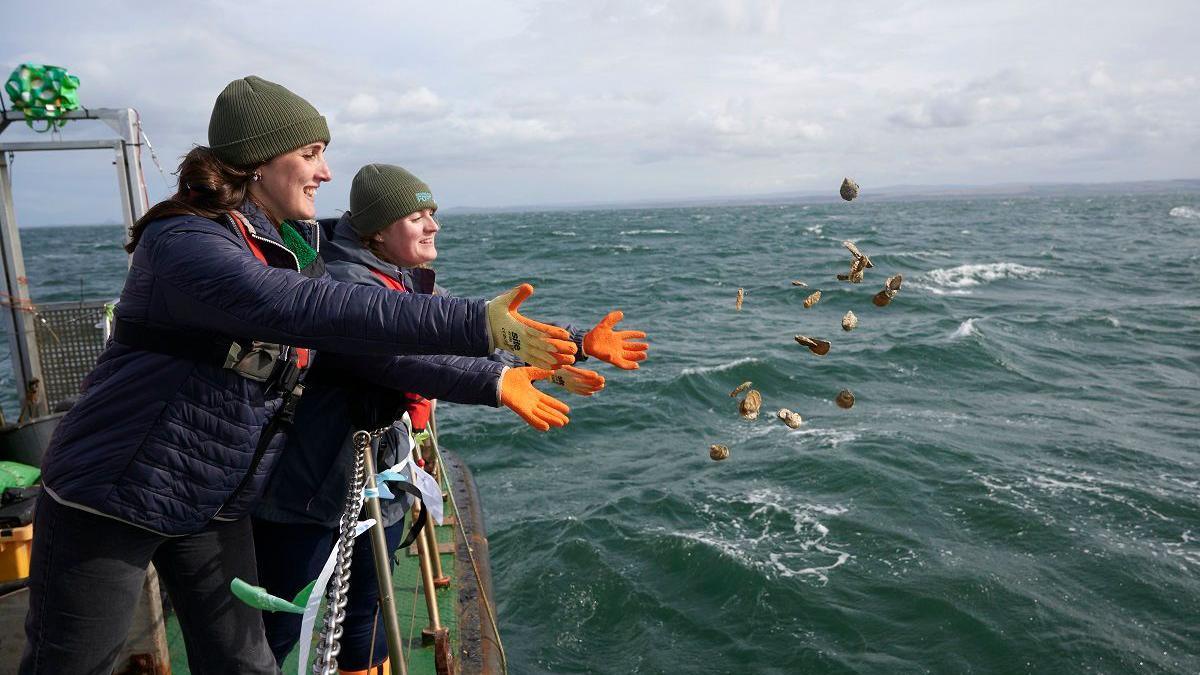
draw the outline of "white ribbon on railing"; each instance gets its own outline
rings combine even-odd
[[[325,591],[335,566],[337,557],[337,542],[334,546],[322,569],[310,594],[302,617],[301,630],[299,642],[299,656],[297,670],[297,675],[304,675],[309,667],[308,660],[314,627],[320,605],[325,595]],[[354,537],[358,537],[376,523],[373,518],[358,522],[354,532]]]

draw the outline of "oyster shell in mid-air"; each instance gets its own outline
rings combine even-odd
[[[850,409],[854,404],[855,399],[853,394],[849,390],[843,389],[838,394],[835,400],[836,404],[843,409]]]
[[[821,300],[821,293],[819,290],[814,292],[804,299],[803,304],[804,308],[810,308]]]
[[[739,406],[739,413],[744,419],[751,420],[757,419],[762,403],[762,398],[760,393],[756,390],[751,389],[747,394],[745,398],[740,401]]]
[[[797,413],[785,408],[784,408],[777,411],[777,416],[789,427],[793,429],[799,428],[803,423],[802,417]]]
[[[877,306],[882,307],[887,306],[896,295],[900,289],[903,281],[902,275],[898,274],[888,278],[885,282],[883,290],[876,294],[873,298],[873,303]]]
[[[808,286],[805,282],[797,280],[794,280],[790,283],[794,286],[805,288]]]
[[[843,317],[841,321],[841,325],[844,331],[850,331],[857,327],[858,323],[858,319],[852,311],[848,311]]]
[[[742,307],[744,298],[744,291],[741,287],[737,291],[735,306],[735,311],[740,311]]]
[[[822,356],[828,353],[831,347],[831,343],[827,340],[817,339],[797,334],[794,338],[796,342],[806,347],[816,355]]]
[[[840,187],[839,193],[842,198],[847,201],[851,201],[857,197],[859,193],[859,185],[854,181],[847,177],[845,177]]]
[[[745,381],[739,385],[733,390],[729,393],[730,397],[736,397],[743,392],[750,388],[753,383],[749,381]]]
[[[729,457],[730,451],[727,446],[720,444],[711,444],[709,452],[710,458],[715,461],[721,461]]]
[[[861,259],[865,268],[873,268],[874,266],[869,257],[862,253],[852,241],[844,240],[842,244],[851,254],[854,260],[858,260]],[[854,269],[852,264],[852,271]]]

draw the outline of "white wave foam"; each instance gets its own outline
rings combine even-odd
[[[935,269],[920,276],[917,280],[938,286],[952,288],[962,288],[976,286],[993,281],[1005,279],[1037,279],[1051,271],[1046,269],[1007,262],[981,264],[965,264],[950,268]]]
[[[621,231],[620,234],[627,236],[647,234],[679,234],[679,231],[663,229],[637,229],[633,230]]]
[[[705,374],[725,371],[747,363],[755,363],[759,361],[756,357],[743,357],[734,361],[716,366],[692,367],[688,367],[683,369],[680,374],[685,376],[690,375]]]
[[[822,225],[818,224],[804,228],[806,232],[814,234],[819,235],[823,233],[823,229]]]
[[[978,334],[978,332],[975,328],[975,321],[980,319],[976,317],[974,318],[969,318],[961,323],[954,333],[950,337],[953,339],[959,339],[973,335]]]
[[[847,508],[837,505],[830,506],[800,502],[773,490],[757,490],[743,496],[707,495],[697,510],[708,522],[702,531],[673,531],[669,534],[714,548],[738,563],[766,573],[786,578],[797,577],[813,577],[823,585],[829,582],[828,572],[846,563],[853,556],[839,545],[827,542],[831,530],[817,516],[838,516],[847,512]]]
[[[834,449],[844,443],[849,443],[858,439],[859,435],[853,431],[838,429],[805,427],[795,430],[789,430],[788,433],[792,435],[810,436]]]
[[[1116,317],[1110,316],[1104,316],[1105,320],[1110,323],[1111,326],[1118,329],[1121,325],[1120,321]]]
[[[573,237],[578,235],[573,231],[551,231],[551,234],[557,236],[566,236]]]
[[[1178,206],[1173,208],[1169,212],[1169,216],[1186,219],[1200,219],[1200,210],[1195,209],[1187,206]]]

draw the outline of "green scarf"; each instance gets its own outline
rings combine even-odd
[[[296,256],[301,270],[307,268],[319,255],[296,229],[290,221],[285,221],[280,227],[280,234],[284,244]]]

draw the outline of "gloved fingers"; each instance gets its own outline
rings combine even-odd
[[[643,339],[647,337],[647,333],[640,331],[617,331],[613,333],[616,338],[623,341],[633,339]]]
[[[566,341],[570,341],[570,335],[565,329],[528,318],[514,311],[510,315],[520,323],[527,327],[532,334],[543,335],[547,338],[555,338]]]
[[[572,356],[577,353],[577,348],[574,342],[569,339],[558,339],[551,337],[547,337],[535,331],[529,331],[530,338],[541,344],[541,348],[557,353],[565,355]],[[573,359],[569,363],[573,362]]]
[[[535,364],[544,367],[555,367],[559,365],[568,365],[574,363],[574,354],[578,353],[575,343],[568,339],[556,339],[531,328],[526,328],[524,332],[525,346],[519,353],[523,357],[526,353],[535,352],[545,352],[550,361],[548,362],[543,358],[543,363]],[[525,359],[531,363],[530,359]]]
[[[624,318],[622,310],[614,310],[608,314],[597,324],[596,328],[603,328],[610,329]]]
[[[646,356],[645,352],[630,352],[620,356],[615,356],[607,362],[616,367],[627,370],[634,370],[639,368],[637,361],[645,360]]]
[[[562,428],[569,422],[569,418],[565,415],[552,409],[539,404],[534,414],[543,422],[550,426]]]
[[[534,290],[533,286],[527,283],[523,283],[508,292],[502,296],[507,298],[507,306],[510,312],[516,313],[517,308],[529,297],[533,294]]]
[[[520,373],[529,382],[548,378],[553,374],[551,370],[541,367],[521,367],[513,369],[513,370]]]
[[[519,352],[518,356],[532,366],[542,369],[551,369],[558,368],[565,365],[569,365],[574,362],[574,357],[570,355],[557,352],[534,348],[528,348]]]
[[[517,414],[526,421],[526,423],[538,430],[544,432],[549,430],[550,425],[534,412],[529,412],[522,409],[513,409]]]
[[[564,376],[568,390],[575,394],[589,396],[603,389],[605,385],[605,378],[596,372],[571,366],[564,366],[560,371]]]
[[[621,350],[626,351],[643,352],[647,351],[649,347],[649,343],[633,342],[625,342],[621,344]]]
[[[538,405],[565,415],[570,412],[569,406],[555,398],[546,394],[539,392]]]

